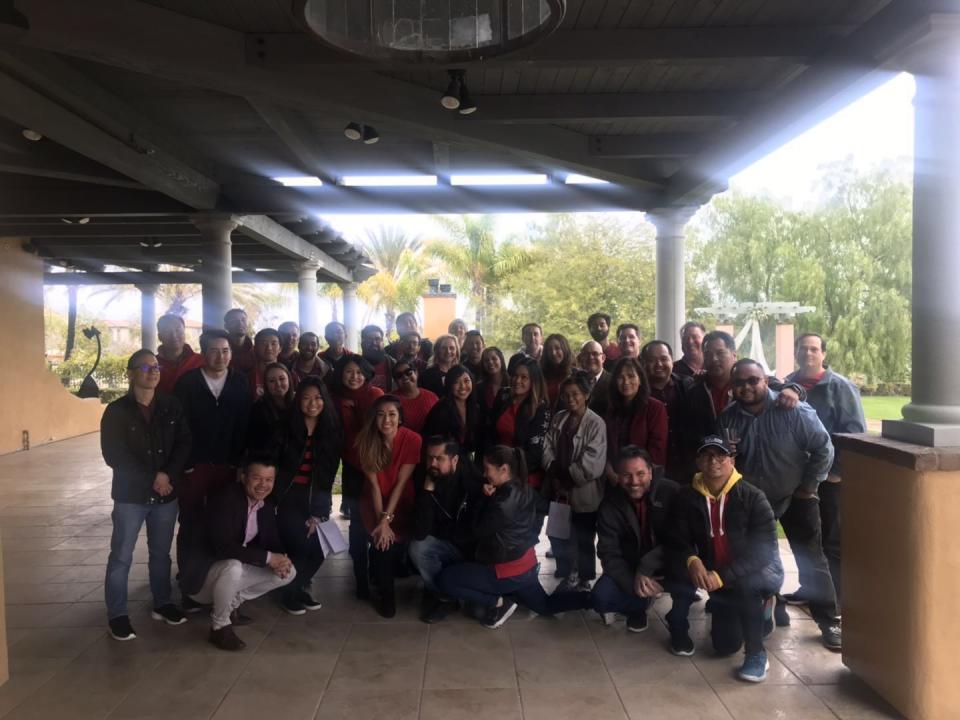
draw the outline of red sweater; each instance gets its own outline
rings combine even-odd
[[[394,439],[389,466],[376,474],[381,495],[383,508],[387,508],[390,496],[397,484],[402,465],[417,465],[420,461],[422,440],[418,434],[404,427],[400,427]],[[390,525],[401,541],[409,537],[413,529],[415,498],[414,482],[411,475],[404,487],[394,512],[395,518]],[[361,512],[367,533],[372,532],[379,520],[374,513],[371,484],[365,481],[361,501]]]
[[[612,459],[616,457],[622,445],[621,432],[624,422],[630,422],[626,435],[627,443],[638,446],[646,450],[655,464],[665,465],[668,443],[668,418],[665,405],[652,397],[647,400],[645,408],[641,408],[629,419],[622,418],[611,409],[606,416],[608,458]]]
[[[204,366],[204,360],[202,355],[193,351],[191,347],[185,344],[179,359],[172,361],[168,360],[158,353],[156,357],[160,368],[160,381],[155,391],[166,394],[172,394],[177,381],[184,374],[190,370]]]
[[[433,392],[425,389],[420,389],[419,394],[416,398],[407,398],[398,394],[403,410],[403,422],[405,427],[419,434],[423,427],[430,410],[436,405],[439,399]]]

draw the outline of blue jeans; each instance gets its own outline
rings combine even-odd
[[[652,598],[643,598],[623,590],[613,578],[608,575],[602,575],[593,587],[591,595],[594,609],[600,614],[611,612],[629,615],[645,613],[652,602]],[[666,616],[667,623],[671,630],[688,630],[687,613],[695,595],[694,587],[667,580],[661,582],[666,592],[670,592],[674,607]]]
[[[416,567],[427,589],[435,593],[439,592],[436,584],[436,580],[442,570],[451,565],[463,562],[463,556],[457,546],[446,540],[427,535],[424,539],[411,541],[409,547],[409,555],[411,560]]]
[[[589,595],[585,593],[570,592],[558,593],[548,596],[540,584],[536,566],[523,574],[509,578],[497,578],[493,567],[476,563],[460,563],[448,567],[441,572],[437,580],[437,585],[443,594],[486,608],[495,607],[500,597],[506,595],[515,595],[518,601],[538,614],[547,615],[578,609],[584,609],[589,606]]]
[[[149,580],[155,609],[169,603],[171,595],[171,563],[170,554],[178,512],[178,500],[160,504],[115,503],[112,515],[113,528],[110,552],[106,568],[105,587],[105,597],[109,619],[127,615],[128,576],[139,532],[146,521],[149,558],[148,562]]]

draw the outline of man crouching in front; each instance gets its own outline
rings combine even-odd
[[[203,546],[194,548],[182,573],[181,585],[194,601],[203,604],[212,604],[210,642],[221,650],[241,651],[246,645],[235,633],[234,626],[249,624],[251,619],[239,613],[239,607],[245,601],[254,599],[291,582],[297,573],[282,547],[273,502],[267,499],[274,487],[277,463],[268,456],[250,455],[241,466],[240,483],[228,485],[210,500],[207,509],[204,533],[198,533]]]

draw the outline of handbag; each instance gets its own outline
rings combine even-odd
[[[338,526],[335,521],[331,519],[320,523],[316,527],[316,532],[324,557],[338,554],[347,550],[348,546]]]

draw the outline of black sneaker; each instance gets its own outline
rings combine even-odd
[[[695,651],[695,646],[687,631],[681,630],[671,632],[670,650],[675,655],[688,657],[694,655]]]
[[[210,634],[208,639],[210,643],[222,650],[234,652],[243,650],[246,645],[244,641],[237,636],[234,631],[232,625],[228,625],[218,630],[211,629]]]
[[[239,612],[239,610],[233,610],[230,615],[230,621],[233,626],[237,627],[249,625],[253,623],[253,619]]]
[[[135,639],[137,637],[133,629],[128,616],[119,616],[109,620],[109,632],[112,637],[119,641],[127,641]]]
[[[181,605],[184,613],[197,613],[209,609],[210,606],[202,604],[196,601],[187,594],[183,594],[181,600]]]
[[[296,597],[292,597],[285,594],[281,596],[280,603],[281,608],[290,615],[302,615],[306,613],[306,609],[299,601]]]
[[[786,608],[786,603],[784,603],[780,597],[777,597],[774,609],[774,619],[777,627],[787,627],[791,625],[791,620]]]
[[[626,625],[628,631],[636,633],[644,632],[648,627],[648,621],[646,612],[641,613],[629,614],[627,618]]]
[[[829,649],[838,651],[842,649],[842,632],[840,623],[821,626],[823,645]]]
[[[165,622],[170,625],[179,625],[187,622],[187,618],[181,610],[171,603],[168,603],[158,608],[154,608],[151,613],[152,619]]]
[[[322,604],[316,601],[306,589],[299,591],[296,595],[296,599],[306,610],[311,611],[319,610],[322,608]]]
[[[430,624],[443,620],[447,614],[447,608],[446,603],[442,602],[438,596],[428,590],[424,590],[423,596],[421,601],[419,617],[422,622]]]
[[[516,610],[518,606],[516,602],[504,600],[503,604],[490,610],[486,618],[482,623],[484,627],[492,629],[498,628],[504,624]]]
[[[809,603],[809,599],[803,591],[802,587],[796,592],[783,595],[783,600],[789,605],[806,605]]]

